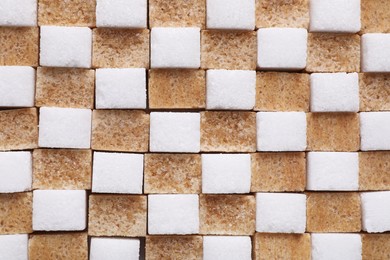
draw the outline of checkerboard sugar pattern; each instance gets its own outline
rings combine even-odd
[[[381,0],[133,0],[0,0],[0,259],[12,260],[71,259],[203,259],[207,260],[314,259],[390,260],[390,2]]]

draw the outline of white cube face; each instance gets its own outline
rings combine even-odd
[[[279,233],[304,233],[306,228],[306,195],[302,194],[286,193],[256,193],[256,232]]]
[[[134,69],[96,69],[96,109],[126,109],[130,108],[139,109],[146,109],[146,71],[142,68],[138,68]]]
[[[362,35],[361,39],[362,57],[362,72],[390,72],[390,63],[388,62],[390,59],[390,34],[380,33],[371,33]]]
[[[234,0],[207,0],[207,29],[230,29],[249,30],[253,30],[255,26],[255,0],[242,0],[238,1]]]
[[[303,112],[257,112],[257,151],[304,151],[306,148],[306,114]]]
[[[23,66],[0,66],[0,107],[34,107],[35,82],[35,69],[31,67]]]
[[[202,154],[202,193],[250,193],[251,177],[251,159],[249,154]]]
[[[314,73],[310,75],[310,85],[311,91],[310,104],[312,112],[359,112],[359,81],[357,73]]]
[[[83,230],[86,226],[86,192],[83,190],[35,190],[33,193],[33,230],[38,231],[64,231]]]
[[[251,241],[250,237],[244,236],[203,236],[203,260],[232,260],[236,259],[245,260],[251,260],[251,254],[252,248]]]
[[[199,233],[199,195],[179,194],[177,195],[148,195],[148,234],[195,234]]]
[[[225,109],[252,110],[255,104],[256,84],[256,72],[247,70],[207,70],[207,94],[206,103],[207,109]]]
[[[37,0],[0,0],[0,26],[18,26],[22,27],[27,26],[37,26]]]
[[[147,0],[118,0],[114,1],[110,0],[97,0],[96,7],[96,23],[97,27],[111,27],[134,28],[146,28],[147,24]]]
[[[383,232],[390,231],[390,191],[383,191],[381,192],[365,192],[361,193],[362,211],[362,220],[363,230],[372,233],[379,233]]]
[[[361,146],[361,150],[365,151],[374,150],[390,150],[390,112],[361,112],[360,115],[360,126]]]
[[[93,167],[92,192],[105,193],[120,193],[141,194],[143,185],[143,154],[112,153],[94,152]]]
[[[90,28],[86,27],[72,27],[50,26],[41,26],[40,35],[40,66],[57,67],[74,67],[87,68],[91,67],[92,51],[92,32]]]
[[[31,190],[32,180],[32,158],[30,152],[0,152],[0,192],[2,193],[21,192]]]
[[[361,26],[360,15],[360,0],[350,0],[346,1],[334,0],[310,0],[310,31],[315,32],[320,32],[355,33],[359,31]]]
[[[200,28],[153,28],[151,31],[151,68],[200,68]]]
[[[362,247],[361,236],[358,234],[348,234],[326,233],[311,233],[311,254],[313,260],[338,259],[358,260],[362,259]]]
[[[43,107],[40,109],[39,130],[39,146],[42,147],[67,148],[90,148],[91,130],[91,110],[87,109],[59,108],[53,108]]]
[[[0,259],[9,260],[28,260],[28,235],[26,234],[17,234],[15,235],[0,235]]]
[[[258,56],[257,64],[260,69],[273,69],[298,70],[306,68],[307,48],[307,39],[308,35],[306,29],[294,28],[266,28],[257,30]]]
[[[93,237],[92,239],[91,237],[90,258],[92,260],[98,260],[121,259],[139,259],[140,245],[140,239],[114,238],[99,238]]]

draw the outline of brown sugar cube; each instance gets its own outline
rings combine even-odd
[[[96,0],[74,0],[70,1],[64,0],[38,0],[38,23],[40,26],[45,25],[70,26],[84,26],[95,27],[95,12]]]
[[[390,234],[363,234],[361,235],[362,239],[362,259],[365,260],[375,259],[376,260],[385,260],[390,259]]]
[[[375,111],[390,110],[390,74],[372,73],[360,73],[359,76],[360,103],[360,111]]]
[[[360,144],[360,134],[359,117],[357,113],[307,113],[307,140],[308,146],[307,150],[312,151],[355,151],[359,150]]]
[[[149,133],[149,115],[143,111],[121,110],[94,110],[92,118],[92,148],[95,150],[131,151],[138,152],[144,152],[148,151]]]
[[[206,96],[205,70],[156,70],[154,69],[149,71],[149,86],[148,90],[149,102],[149,108],[154,109],[158,108],[175,109],[175,108],[192,109],[205,108]]]
[[[310,88],[309,79],[309,74],[303,73],[266,72],[258,72],[256,75],[256,97],[255,110],[260,111],[309,111]]]
[[[146,196],[130,195],[91,195],[89,198],[89,211],[88,234],[92,236],[127,236],[131,237],[144,236],[146,235],[146,212],[147,203]]]
[[[25,192],[23,193],[16,193],[0,194],[0,234],[9,234],[28,233],[32,233],[32,192]]]
[[[99,68],[102,67],[115,68],[119,67],[134,68],[149,68],[149,30],[118,29],[104,28],[97,28],[93,30],[93,54],[92,61],[93,67]]]
[[[93,108],[94,104],[94,93],[95,75],[94,70],[82,69],[54,68],[40,67],[37,70],[37,74],[35,104],[37,107],[46,106],[61,107],[84,108]]]
[[[320,33],[309,33],[308,38],[307,63],[306,71],[311,72],[356,72],[360,71],[360,36],[356,34],[342,34]]]
[[[148,194],[151,193],[178,193],[182,194],[189,193],[201,193],[201,159],[199,154],[145,154],[144,187],[144,193]]]
[[[9,66],[13,65],[22,66],[38,66],[38,59],[39,27],[0,27],[0,40],[1,44],[0,61],[0,66]]]
[[[286,152],[284,153],[255,153],[251,155],[252,172],[251,183],[251,192],[276,191],[304,191],[306,184],[306,161],[304,152]]]
[[[11,150],[32,149],[38,147],[38,123],[37,108],[27,108],[29,109],[24,109],[6,110],[0,111],[0,150]]]
[[[64,233],[42,234],[35,234],[30,237],[29,242],[29,260],[40,260],[44,259],[46,260],[69,259],[73,259],[88,260],[88,240],[87,233],[73,232],[71,233]]]
[[[360,197],[357,192],[335,192],[331,193],[325,192],[311,192],[307,194],[307,225],[306,230],[309,232],[360,232],[361,228],[361,210]]]
[[[311,245],[310,234],[288,234],[256,233],[254,237],[254,259],[257,260],[279,259],[304,260],[311,260]]]
[[[255,231],[255,216],[256,204],[254,196],[248,195],[200,195],[200,231],[202,234],[225,235],[252,235]]]
[[[390,152],[386,151],[377,151],[373,152],[359,152],[359,190],[390,190]]]
[[[388,0],[361,0],[361,34],[368,33],[390,33],[390,23],[388,22],[390,19],[390,6]]]
[[[255,70],[257,62],[257,39],[256,32],[252,31],[242,32],[244,31],[234,31],[212,30],[203,30],[201,33],[201,68],[206,69],[219,69],[242,70]]]
[[[146,246],[145,250],[146,255],[146,259],[151,260],[169,259],[182,260],[201,260],[203,256],[203,240],[201,236],[148,236],[146,239]]]

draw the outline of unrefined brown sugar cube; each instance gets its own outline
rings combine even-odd
[[[360,111],[375,111],[390,110],[390,74],[374,73],[359,73],[360,98]]]
[[[390,234],[362,234],[362,259],[365,260],[375,259],[378,260],[383,260],[390,259]]]
[[[203,253],[203,240],[201,236],[148,236],[146,239],[146,247],[145,249],[146,259],[151,260],[169,259],[184,260],[198,260],[202,259]]]
[[[11,234],[28,233],[32,233],[32,192],[25,192],[23,193],[18,193],[0,194],[0,234]]]
[[[361,0],[361,24],[362,22],[361,32],[362,34],[367,33],[390,33],[390,23],[388,22],[390,18],[390,6],[388,0]]]
[[[390,190],[390,152],[386,151],[377,151],[373,152],[359,152],[359,190]]]

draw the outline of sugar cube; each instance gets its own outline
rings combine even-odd
[[[30,152],[0,152],[0,193],[17,192],[21,192],[31,190],[32,180],[32,157]]]
[[[0,259],[5,260],[28,260],[28,235],[26,234],[16,234],[14,235],[0,235]]]
[[[390,72],[390,63],[388,62],[390,58],[390,33],[384,34],[386,33],[370,33],[362,35],[361,40],[361,48],[362,62],[361,67],[363,72]]]
[[[133,260],[139,259],[140,249],[140,239],[118,238],[101,238],[91,237],[90,254],[90,259],[93,260],[127,259],[135,259]]]
[[[361,112],[360,115],[360,124],[361,146],[361,150],[365,151],[372,150],[390,150],[390,112]]]
[[[360,234],[352,234],[330,233],[311,233],[311,251],[313,260],[339,259],[352,260],[358,260],[362,259],[362,245],[361,238]]]
[[[199,233],[199,199],[198,195],[190,194],[177,194],[173,195],[169,194],[170,195],[148,195],[148,234],[194,234]]]
[[[381,191],[379,192],[365,192],[361,193],[362,211],[362,218],[363,230],[372,233],[379,233],[383,232],[390,231],[390,191]]]
[[[33,230],[40,230],[49,231],[60,230],[65,231],[82,230],[86,228],[86,191],[82,190],[35,190],[33,193]]]
[[[234,110],[237,109],[252,110],[255,104],[256,84],[256,72],[247,70],[207,70],[207,92],[206,105],[207,109],[230,109]]]
[[[85,27],[74,27],[52,26],[40,26],[40,66],[57,67],[76,67],[87,68],[91,67],[92,51],[92,29]]]
[[[251,238],[247,236],[203,236],[203,260],[232,260],[236,259],[245,260],[251,260],[252,250]]]
[[[20,27],[31,26],[37,26],[37,0],[0,0],[0,26],[16,26]]]

